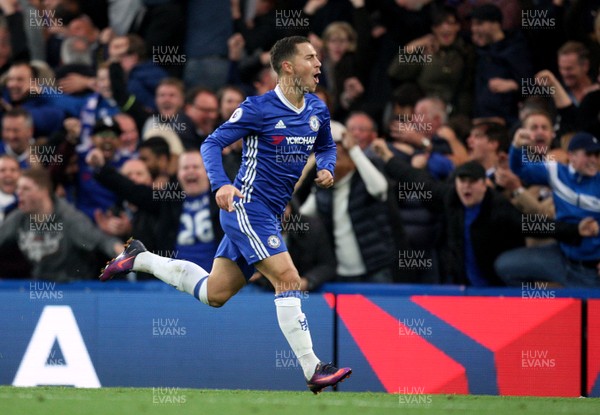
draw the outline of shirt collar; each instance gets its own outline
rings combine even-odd
[[[296,107],[287,99],[283,93],[279,84],[277,84],[274,90],[276,94],[282,103],[291,110],[298,114],[302,113],[306,105],[306,100],[305,98],[301,108]]]

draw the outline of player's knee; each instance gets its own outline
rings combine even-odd
[[[211,307],[219,308],[226,304],[228,300],[236,294],[238,290],[233,290],[227,289],[229,290],[222,290],[218,292],[214,293],[208,293],[208,302]]]
[[[228,300],[222,301],[209,300],[209,305],[214,308],[219,308],[223,306],[226,302]]]
[[[300,290],[301,284],[301,280],[297,270],[294,268],[289,268],[284,271],[280,273],[276,277],[275,288],[276,292],[280,292],[293,291]]]
[[[213,297],[209,296],[208,301],[209,299],[209,304],[211,307],[218,308],[224,306],[231,296],[227,297],[223,296],[219,296]]]

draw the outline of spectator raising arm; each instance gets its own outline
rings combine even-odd
[[[363,180],[370,195],[379,200],[384,201],[387,199],[388,184],[385,177],[373,164],[359,147],[355,138],[348,132],[346,132],[342,141],[343,146],[348,150],[350,157],[356,166],[358,172]]]
[[[532,155],[535,159],[529,160],[529,154],[527,148],[531,146],[532,140],[530,133],[526,130],[521,128],[517,130],[514,136],[512,144],[509,151],[509,161],[510,169],[520,178],[530,184],[542,184],[546,185],[548,182],[548,171],[545,163],[540,161],[540,155]]]

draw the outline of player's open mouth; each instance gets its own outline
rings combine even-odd
[[[313,78],[316,84],[320,83],[319,82],[319,77],[320,73],[318,73],[314,75]]]

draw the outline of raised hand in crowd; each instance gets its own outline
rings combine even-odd
[[[104,232],[110,235],[120,237],[126,237],[132,233],[133,226],[131,221],[127,214],[123,211],[121,211],[116,214],[111,211],[102,212],[99,208],[94,213],[94,218],[98,227]]]

